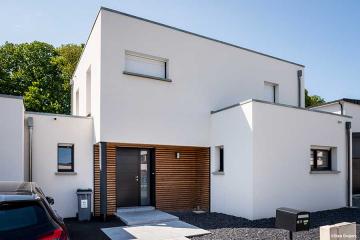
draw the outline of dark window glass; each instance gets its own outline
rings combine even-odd
[[[74,170],[74,146],[70,144],[59,144],[58,147],[58,171],[61,172],[73,172]]]
[[[220,162],[219,167],[219,171],[222,172],[224,171],[224,149],[221,147],[219,150],[219,155],[220,153],[219,160]]]
[[[13,239],[38,239],[38,237],[48,233],[56,229],[57,225],[51,219],[44,208],[40,203],[36,202],[15,202],[13,203],[6,203],[0,204],[0,239],[4,240]]]
[[[312,149],[311,151],[310,162],[311,170],[331,170],[331,150],[326,150]]]

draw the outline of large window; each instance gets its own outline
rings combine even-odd
[[[278,85],[273,83],[267,82],[265,82],[264,85],[264,100],[266,101],[275,103],[278,102]]]
[[[310,162],[311,170],[314,171],[331,170],[331,149],[311,149],[310,158]]]
[[[125,54],[125,69],[124,73],[127,74],[136,75],[140,75],[146,77],[152,77],[156,78],[167,79],[167,60],[162,58],[147,55],[128,51],[126,51]]]
[[[58,144],[58,172],[74,172],[74,145],[72,144]]]

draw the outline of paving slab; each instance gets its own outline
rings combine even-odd
[[[188,239],[185,237],[199,236],[211,233],[206,230],[197,227],[189,224],[182,221],[176,220],[178,221],[172,221],[160,223],[149,224],[138,226],[117,227],[111,228],[105,228],[101,229],[110,239],[115,240],[183,240]]]
[[[161,211],[159,210],[149,210],[141,211],[138,210],[134,211],[129,211],[117,212],[115,216],[119,217],[126,225],[131,226],[149,224],[165,222],[174,221],[180,219],[178,217]]]

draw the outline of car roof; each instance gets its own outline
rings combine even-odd
[[[12,182],[0,181],[0,202],[7,201],[11,201],[32,200],[38,200],[40,197],[36,189],[37,185],[35,183],[29,182]]]

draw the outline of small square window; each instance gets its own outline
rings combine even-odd
[[[74,172],[74,145],[72,144],[58,144],[58,172]]]
[[[332,170],[331,163],[331,149],[311,149],[310,158],[310,162],[311,170],[313,171]]]

